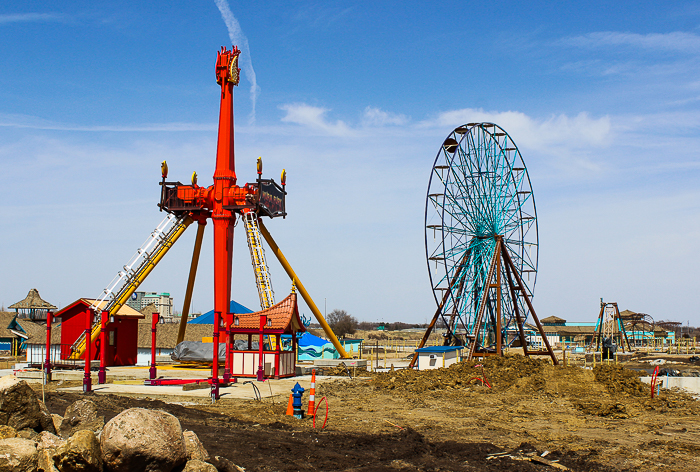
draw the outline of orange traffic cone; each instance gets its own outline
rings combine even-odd
[[[307,416],[315,416],[315,368],[312,371],[311,388],[310,386],[309,402]]]
[[[286,415],[293,416],[294,412],[293,405],[293,398],[291,393],[289,397],[288,406],[286,411]]]

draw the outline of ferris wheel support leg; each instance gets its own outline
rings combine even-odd
[[[200,219],[198,222],[198,226],[192,258],[188,281],[183,307],[176,345],[183,342],[185,334],[187,322],[196,275],[206,223],[206,219]]]
[[[508,283],[511,295],[511,299],[513,300],[513,305],[517,324],[518,328],[518,332],[521,345],[522,346],[524,355],[528,356],[527,344],[524,333],[523,324],[523,319],[521,318],[520,311],[517,301],[515,291],[515,287],[513,283],[509,267],[506,263],[505,268],[506,272],[506,276]]]
[[[259,228],[270,248],[276,256],[290,278],[298,289],[304,300],[315,316],[321,325],[324,331],[342,358],[350,358],[340,343],[318,308],[295,273],[291,266],[279,248],[261,220],[259,220]]]
[[[479,306],[479,310],[476,317],[474,325],[474,330],[473,334],[474,338],[470,346],[469,353],[467,360],[471,360],[473,358],[478,341],[481,328],[481,323],[489,295],[490,288],[496,288],[497,286],[491,284],[493,278],[496,266],[501,264],[501,252],[502,242],[501,238],[496,238],[496,245],[490,265],[483,292],[482,298]]]
[[[503,247],[502,248],[504,262],[509,265],[517,282],[522,289],[523,296],[537,326],[547,351],[552,359],[553,365],[558,365],[558,361],[550,345],[545,332],[536,314],[530,299],[525,290],[525,286],[513,263],[507,250]]]

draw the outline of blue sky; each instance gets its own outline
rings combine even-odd
[[[695,248],[700,240],[700,3],[616,2],[473,2],[229,2],[229,17],[212,2],[15,2],[0,6],[0,158],[3,171],[0,214],[0,303],[7,307],[36,286],[44,298],[60,306],[98,294],[162,219],[157,208],[160,161],[167,158],[173,178],[186,182],[195,169],[203,186],[212,182],[219,96],[213,74],[216,51],[233,40],[244,49],[242,82],[235,92],[237,170],[240,184],[254,179],[256,156],[263,156],[266,175],[276,178],[283,167],[288,171],[288,218],[267,224],[319,306],[343,308],[361,320],[424,322],[435,312],[424,257],[423,213],[430,168],[441,143],[453,128],[469,121],[494,121],[510,133],[527,163],[537,203],[541,247],[535,305],[539,315],[586,321],[596,317],[600,297],[654,317],[700,324],[694,278],[700,259]],[[141,288],[172,293],[180,310],[194,236],[189,230]],[[233,297],[255,310],[258,301],[243,232],[236,232]],[[192,308],[206,312],[212,306],[211,233],[207,233]],[[272,278],[279,299],[290,289],[282,269],[272,262]]]

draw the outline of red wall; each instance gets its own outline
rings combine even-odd
[[[105,365],[110,366],[135,365],[137,361],[138,319],[115,317],[115,322],[107,324],[106,335],[107,344],[106,348]],[[60,314],[62,319],[61,330],[61,344],[70,346],[85,330],[87,313],[89,309],[86,304],[79,303]],[[100,356],[101,339],[99,336],[91,345],[91,359],[98,360]],[[115,346],[109,344],[110,331],[114,332]],[[66,348],[63,352],[70,353]]]

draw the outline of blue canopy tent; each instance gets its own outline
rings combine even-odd
[[[207,312],[192,320],[188,321],[188,324],[214,324],[214,310],[210,310],[212,311]],[[253,311],[231,299],[229,309],[230,313],[235,313],[239,314],[244,313],[253,313]]]

